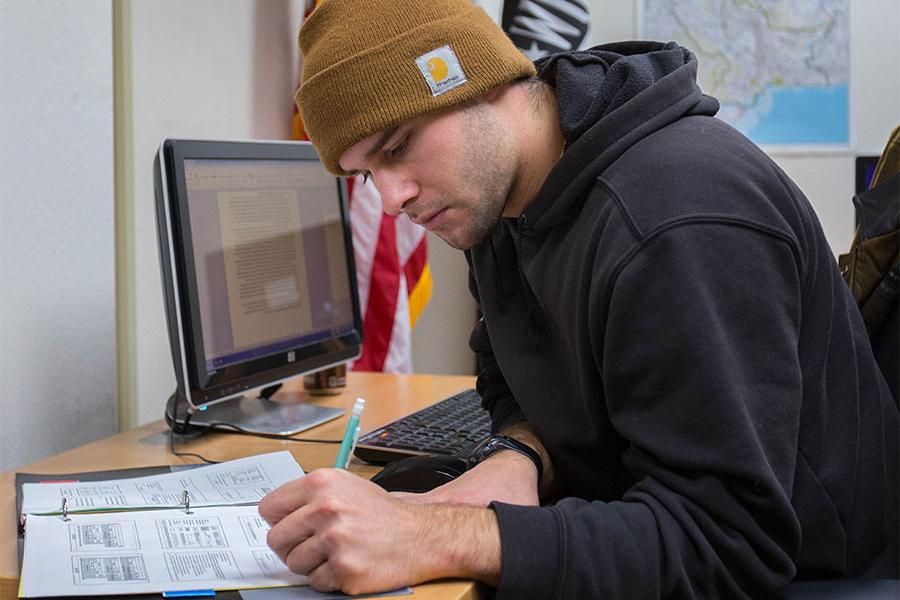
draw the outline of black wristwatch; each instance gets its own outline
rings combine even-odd
[[[534,464],[537,470],[538,482],[540,482],[542,474],[542,461],[539,454],[527,444],[508,436],[502,435],[491,435],[483,440],[473,447],[466,458],[467,466],[468,470],[484,460],[489,456],[500,450],[508,449],[519,453],[529,458]]]

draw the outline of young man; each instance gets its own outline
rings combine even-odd
[[[371,176],[390,214],[406,214],[467,254],[473,293],[483,313],[470,342],[481,358],[478,386],[500,438],[488,447],[495,452],[454,482],[421,497],[392,495],[342,470],[319,470],[274,492],[259,507],[272,526],[268,542],[292,570],[309,574],[314,587],[356,593],[388,589],[440,577],[470,577],[497,586],[501,598],[734,598],[771,596],[793,578],[897,577],[898,412],[872,357],[864,328],[811,207],[796,186],[756,147],[714,116],[719,104],[697,88],[695,56],[675,44],[623,43],[549,57],[532,66],[469,0],[326,0],[306,21],[299,35],[305,66],[297,100],[310,136],[331,172]]]

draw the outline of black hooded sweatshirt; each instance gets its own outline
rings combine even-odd
[[[470,341],[480,360],[478,387],[497,430],[523,419],[531,425],[553,460],[561,500],[543,508],[493,503],[501,531],[502,569],[498,598],[769,598],[793,578],[898,577],[898,410],[872,357],[865,329],[811,206],[796,186],[752,143],[714,116],[719,104],[697,88],[695,56],[673,43],[630,42],[551,56],[537,63],[540,76],[555,88],[566,151],[519,219],[502,219],[488,238],[468,252],[472,289],[483,313]]]

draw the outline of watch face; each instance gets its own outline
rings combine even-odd
[[[483,441],[477,448],[478,452],[483,459],[500,450],[507,449],[521,451],[515,444],[510,443],[509,439],[504,436],[492,435],[492,436]]]
[[[490,437],[481,447],[481,453],[486,457],[495,452],[500,448],[498,441],[495,437]]]
[[[481,462],[498,449],[494,445],[496,437],[490,436],[479,442],[470,450],[466,459],[469,469]]]
[[[523,455],[530,459],[535,465],[538,472],[539,480],[542,473],[541,459],[537,452],[522,442],[502,435],[492,435],[481,442],[472,449],[467,459],[467,468],[471,468],[481,462],[494,453],[500,450],[508,449]]]

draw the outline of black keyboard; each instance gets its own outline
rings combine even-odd
[[[382,464],[413,456],[427,454],[454,454],[473,445],[490,434],[490,414],[481,407],[481,400],[476,390],[470,389],[442,400],[426,408],[401,418],[360,437],[354,453],[356,457],[368,462]]]

